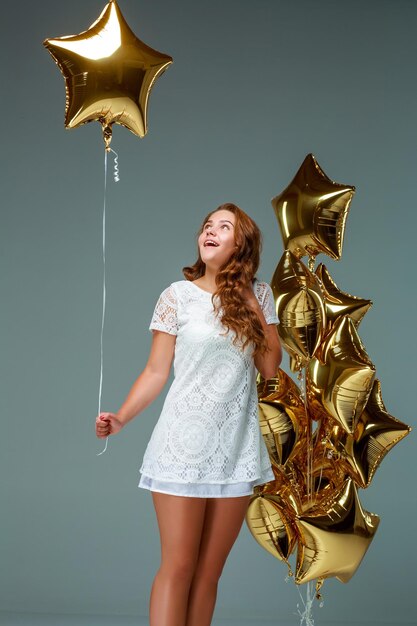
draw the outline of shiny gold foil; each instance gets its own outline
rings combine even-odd
[[[334,259],[341,259],[345,224],[351,200],[355,191],[355,187],[337,183],[329,179],[323,171],[312,154],[308,154],[292,181],[282,193],[273,198],[272,203],[279,225],[285,249],[289,249],[296,257],[300,258],[305,255],[313,257],[322,252]]]
[[[379,516],[363,510],[353,481],[349,478],[345,482],[342,488],[328,505],[326,513],[312,513],[301,516],[295,521],[299,534],[296,574],[296,583],[300,584],[319,578],[337,577],[341,582],[348,582],[359,566],[374,536],[379,524]]]
[[[275,557],[286,562],[295,547],[297,538],[294,524],[287,515],[281,499],[279,495],[264,494],[260,496],[256,495],[251,498],[246,515],[246,521],[252,535],[259,544],[266,550]]]
[[[326,323],[326,318],[321,289],[317,278],[303,263],[287,250],[283,254],[274,274],[271,285],[275,300],[277,315],[279,319],[278,330],[282,343],[291,356],[298,357],[300,364],[304,364],[308,359],[312,357],[321,341]]]
[[[327,321],[326,334],[331,328],[336,320],[344,315],[348,315],[357,326],[372,305],[371,301],[354,296],[340,291],[324,264],[320,264],[316,269],[315,273],[319,280],[322,292]]]
[[[322,417],[329,415],[348,433],[353,434],[358,420],[365,406],[371,391],[375,375],[375,368],[366,353],[352,320],[347,315],[337,319],[332,329],[321,344],[316,356],[309,361],[307,372],[307,391],[310,410]]]
[[[321,424],[317,434],[314,449],[314,456],[317,461],[324,457],[331,457],[344,472],[353,478],[356,484],[362,488],[367,488],[370,484],[375,473],[380,464],[389,451],[410,432],[411,428],[388,413],[382,400],[380,380],[375,380],[366,407],[360,416],[353,434],[349,434],[342,428],[331,420],[326,420]]]
[[[279,369],[276,376],[268,380],[261,379],[258,384],[259,414],[260,429],[267,447],[271,461],[277,468],[284,466],[289,459],[296,453],[298,449],[303,447],[303,439],[306,429],[306,420],[305,409],[300,391],[297,386],[283,370]]]
[[[65,79],[66,99],[65,126],[69,129],[91,121],[101,122],[106,148],[110,145],[113,123],[121,124],[138,136],[143,137],[147,131],[147,111],[149,95],[155,81],[172,62],[172,58],[149,47],[135,36],[125,20],[116,1],[111,0],[105,7],[98,19],[92,24],[88,30],[76,35],[44,40],[44,44],[57,64]]]

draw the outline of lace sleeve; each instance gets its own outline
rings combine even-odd
[[[276,313],[274,296],[273,295],[272,289],[268,283],[264,282],[263,284],[264,288],[264,292],[261,307],[267,324],[278,324],[279,320]]]
[[[177,306],[177,301],[175,291],[172,285],[169,285],[161,294],[156,304],[149,328],[150,331],[157,330],[165,332],[173,335],[177,335],[178,331]]]

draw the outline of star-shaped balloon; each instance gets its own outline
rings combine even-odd
[[[348,434],[340,426],[323,423],[319,429],[314,454],[315,458],[319,458],[321,454],[325,455],[331,454],[335,461],[346,473],[350,475],[361,488],[368,487],[379,465],[390,450],[411,431],[411,428],[388,413],[382,400],[380,380],[375,380],[367,404],[358,421],[354,434]]]
[[[368,356],[358,334],[354,322],[346,315],[338,319],[320,346],[315,357],[309,361],[307,371],[307,393],[310,410],[321,418],[329,415],[348,433],[353,434],[359,417],[363,410],[370,395],[375,375],[375,367]]]
[[[149,47],[135,36],[125,20],[115,0],[110,0],[99,17],[88,30],[76,35],[44,40],[44,44],[51,54],[64,76],[66,89],[66,103],[65,124],[66,128],[74,128],[87,122],[98,121],[102,124],[104,140],[108,149],[112,133],[112,123],[121,124],[141,138],[147,133],[147,111],[149,94],[156,79],[172,62],[172,58]]]
[[[258,409],[260,430],[268,450],[271,462],[278,468],[285,465],[288,460],[297,452],[298,448],[303,447],[306,429],[306,413],[300,390],[294,382],[283,370],[279,369],[275,377],[267,380],[261,378],[257,386],[258,394]]]
[[[291,251],[285,250],[272,278],[271,285],[275,300],[277,314],[279,319],[278,332],[285,348],[291,356],[298,357],[301,363],[307,361],[314,353],[321,341],[326,321],[321,289],[317,278]]]
[[[341,582],[348,582],[359,566],[374,536],[379,524],[379,517],[363,510],[353,481],[349,478],[344,483],[341,490],[327,507],[326,511],[301,516],[295,519],[300,537],[298,545],[296,576],[295,580],[298,585],[319,578],[337,577]]]
[[[285,512],[285,506],[282,501],[279,494],[265,494],[260,496],[256,495],[252,496],[246,514],[246,522],[252,535],[259,544],[266,550],[275,557],[286,562],[289,567],[288,558],[292,552],[295,546],[297,538],[294,524]]]
[[[355,187],[337,183],[329,179],[323,171],[312,154],[308,154],[292,181],[284,191],[272,199],[272,205],[278,220],[285,249],[289,249],[298,259],[305,255],[313,257],[322,252],[334,259],[340,259],[342,252],[343,239],[346,220],[351,200],[355,191]]]
[[[326,332],[331,329],[334,323],[340,316],[347,315],[353,320],[356,326],[358,326],[363,317],[372,305],[371,301],[354,296],[340,291],[330,275],[325,265],[321,263],[316,269],[315,274],[319,279],[321,286],[326,314],[327,322]]]

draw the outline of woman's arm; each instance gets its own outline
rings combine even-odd
[[[153,402],[162,390],[168,378],[172,362],[174,355],[176,336],[165,332],[153,330],[153,336],[151,348],[148,360],[144,369],[134,383],[129,393],[117,413],[117,416],[123,426],[144,410],[149,405]]]
[[[264,355],[258,354],[254,361],[257,369],[265,380],[275,376],[282,360],[282,350],[277,328],[276,324],[267,324],[260,303],[253,292],[250,288],[245,292],[245,296],[248,303],[258,315],[268,344],[269,349]]]
[[[259,354],[256,357],[254,361],[257,369],[264,379],[273,378],[276,374],[282,359],[282,350],[277,328],[276,324],[267,324],[263,312],[257,300],[257,307],[254,306],[255,310],[258,314],[260,320],[267,340],[268,346],[271,349],[263,355]]]
[[[153,337],[150,354],[146,366],[134,383],[127,397],[117,413],[101,413],[96,419],[96,434],[98,438],[104,438],[119,431],[130,421],[156,399],[166,383],[174,355],[176,336],[162,331],[153,330]]]

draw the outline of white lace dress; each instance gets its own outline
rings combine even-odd
[[[233,331],[224,336],[219,335],[227,330],[215,316],[210,294],[187,279],[171,283],[162,293],[157,302],[149,328],[176,335],[174,362],[174,379],[168,392],[160,415],[147,446],[139,472],[141,476],[138,487],[175,495],[201,497],[227,497],[253,494],[253,486],[274,480],[267,449],[261,434],[258,418],[258,403],[252,343],[243,350],[239,345],[232,345]],[[253,289],[268,324],[278,324],[271,286],[255,279]]]

